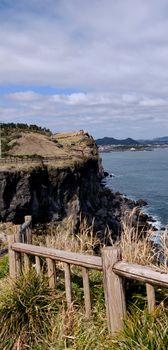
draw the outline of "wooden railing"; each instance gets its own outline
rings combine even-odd
[[[62,160],[67,160],[72,157],[70,155],[66,156],[67,155],[61,155],[63,156],[47,157],[29,157],[16,157],[0,158],[0,164],[13,163],[24,163],[22,162],[30,163],[34,162],[35,163],[43,162],[45,163],[53,161]]]
[[[31,231],[32,217],[30,216],[25,216],[24,219],[24,223],[21,225],[12,225],[14,226],[15,234],[15,239],[18,241],[30,243],[32,242],[31,239]],[[3,247],[5,248],[0,249],[0,257],[4,256],[4,255],[8,254],[8,247]],[[9,235],[8,238],[8,245],[10,242],[11,239],[13,243],[13,236]]]
[[[123,321],[126,315],[126,309],[125,290],[123,281],[126,278],[137,280],[146,283],[148,305],[148,309],[150,313],[154,310],[155,304],[155,293],[154,286],[168,287],[168,274],[159,270],[155,270],[150,267],[127,263],[121,260],[121,252],[119,248],[113,247],[106,247],[102,249],[101,257],[87,255],[60,250],[23,243],[18,242],[15,236],[12,242],[9,243],[9,257],[10,273],[11,277],[17,277],[23,269],[27,271],[30,267],[30,256],[35,256],[35,267],[38,274],[41,274],[41,257],[46,259],[50,288],[56,288],[57,262],[62,262],[64,267],[65,285],[66,299],[68,308],[72,302],[71,273],[70,265],[75,265],[80,267],[82,271],[84,296],[85,307],[86,315],[89,317],[91,313],[91,303],[89,281],[89,269],[101,270],[103,273],[105,302],[108,328],[111,333],[114,333],[123,327]]]

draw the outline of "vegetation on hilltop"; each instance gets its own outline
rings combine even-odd
[[[46,128],[41,127],[34,124],[30,124],[30,125],[22,123],[2,123],[1,125],[1,129],[2,149],[2,155],[3,157],[7,156],[14,147],[19,146],[19,142],[17,140],[22,137],[22,133],[31,133],[29,132],[38,133],[44,135],[49,136],[52,134],[50,130]]]
[[[52,133],[49,129],[44,127],[38,126],[34,124],[30,124],[30,125],[23,123],[1,123],[1,127],[4,134],[12,133],[14,131],[22,131],[27,132],[25,131],[32,132],[38,132],[42,134],[44,134],[51,135]]]
[[[40,157],[56,157],[73,158],[80,157],[82,158],[90,156],[97,156],[97,149],[93,138],[86,133],[82,131],[76,132],[62,133],[52,134],[50,130],[45,128],[40,127],[36,125],[30,125],[18,123],[11,123],[7,124],[1,124],[2,146],[2,157],[27,157],[31,158]]]

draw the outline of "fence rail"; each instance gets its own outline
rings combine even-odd
[[[31,162],[37,163],[42,162],[47,162],[61,160],[67,160],[71,158],[71,156],[61,155],[63,156],[47,157],[36,157],[32,158],[24,157],[20,158],[18,157],[4,158],[0,158],[0,164],[13,163],[19,163],[28,162],[33,163]]]
[[[104,290],[107,321],[109,332],[115,333],[117,331],[123,326],[123,321],[126,315],[126,306],[124,282],[125,278],[137,280],[146,283],[146,288],[149,312],[153,311],[155,307],[155,285],[168,288],[168,274],[158,269],[156,272],[153,268],[136,264],[132,264],[122,261],[120,249],[115,247],[106,247],[102,249],[101,257],[87,255],[44,247],[32,245],[31,242],[25,243],[21,243],[23,239],[22,235],[18,234],[22,229],[17,229],[16,235],[13,236],[9,243],[9,259],[10,273],[11,277],[15,277],[19,275],[23,269],[27,271],[30,267],[31,261],[30,256],[35,256],[35,268],[38,274],[42,273],[41,264],[41,258],[45,258],[48,274],[50,288],[56,288],[57,262],[62,262],[64,267],[65,287],[67,306],[69,307],[72,302],[71,266],[72,264],[80,267],[82,272],[85,310],[87,316],[89,317],[91,313],[91,304],[89,280],[89,269],[95,269],[103,272],[103,280]],[[31,227],[27,224],[22,225],[21,227],[27,230]],[[30,221],[30,217],[25,220]]]
[[[113,266],[113,271],[119,276],[144,282],[149,283],[153,285],[157,285],[163,287],[168,287],[168,273],[155,270],[146,266],[144,266],[136,264],[132,264],[121,261],[120,261]]]
[[[86,267],[91,269],[102,270],[102,259],[99,257],[77,253],[69,252],[67,251],[50,248],[28,244],[20,243],[13,243],[11,247],[12,250],[19,253],[25,253],[29,255],[38,256],[52,259],[57,261],[64,262],[69,264],[76,265],[82,267]]]

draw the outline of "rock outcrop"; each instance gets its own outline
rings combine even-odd
[[[126,208],[133,208],[135,203],[125,198],[119,193],[114,193],[102,184],[102,179],[104,175],[99,156],[93,139],[86,135],[87,139],[87,148],[82,150],[82,155],[79,162],[76,160],[69,165],[65,161],[65,165],[57,166],[57,160],[53,165],[43,163],[29,167],[26,169],[17,169],[17,168],[1,170],[0,173],[0,221],[11,221],[17,223],[23,222],[24,215],[32,215],[34,222],[40,223],[54,221],[59,221],[71,215],[72,215],[77,226],[80,215],[87,218],[88,222],[91,223],[94,217],[94,230],[103,236],[106,227],[108,226],[112,233],[113,239],[117,238],[121,230],[121,220],[123,212]]]

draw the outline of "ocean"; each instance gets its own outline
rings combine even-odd
[[[168,148],[159,148],[152,151],[129,151],[119,152],[101,153],[102,162],[104,168],[112,177],[108,176],[106,179],[106,185],[111,188],[114,192],[118,191],[133,200],[144,199],[148,204],[143,211],[152,216],[156,221],[155,226],[159,229],[168,224]]]

